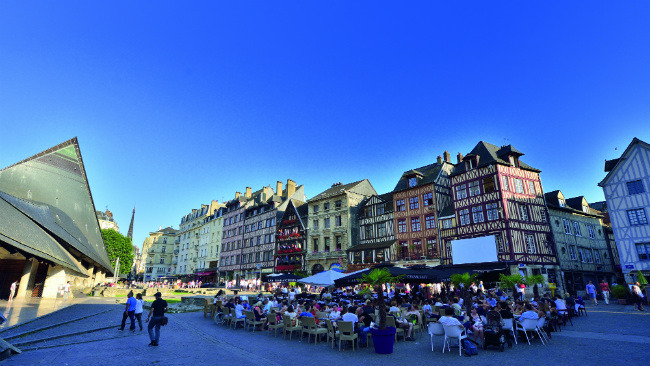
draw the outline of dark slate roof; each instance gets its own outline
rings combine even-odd
[[[590,206],[591,208],[601,212],[607,212],[607,202],[605,201],[598,201],[600,202],[595,202],[590,204]]]
[[[159,231],[167,234],[173,234],[171,235],[178,233],[178,230],[176,230],[170,227],[167,227]]]
[[[453,216],[455,215],[455,211],[453,205],[452,206],[451,204],[444,207],[443,208],[438,214],[438,217],[442,218],[447,217]]]
[[[522,153],[510,145],[501,147],[482,141],[480,141],[468,155],[469,156],[474,155],[479,157],[478,165],[477,168],[479,168],[495,164],[500,164],[510,166],[507,156],[509,154],[513,154],[519,156],[523,155]],[[466,172],[464,161],[460,163],[456,164],[450,175],[453,176]],[[540,170],[534,168],[519,160],[519,167],[522,169],[536,172],[540,172]]]
[[[105,249],[94,204],[77,139],[74,138],[4,169],[0,171],[0,190],[14,197],[40,205],[48,206],[52,213],[55,208],[66,214],[60,217],[62,221],[64,216],[70,219],[64,222],[57,221],[58,225],[82,243],[81,252],[107,271],[112,272],[111,265]]]
[[[618,159],[606,160],[605,162],[605,166],[604,171],[606,172],[610,172],[616,165],[619,162],[620,158],[616,158]]]
[[[582,205],[584,197],[585,196],[577,196],[579,197],[575,197],[566,199],[566,205],[576,210],[582,211]]]
[[[555,191],[548,192],[544,194],[547,204],[552,206],[559,207],[559,203],[558,196],[560,192],[559,190],[555,190]]]
[[[305,221],[308,217],[308,206],[305,202],[293,200],[294,199],[291,200],[296,208],[297,208],[297,212],[301,219],[306,225],[306,221]]]
[[[353,190],[356,187],[361,183],[368,180],[366,179],[362,180],[351,183],[341,185],[337,185],[330,188],[324,191],[312,198],[307,201],[311,202],[330,197],[341,195],[345,193],[345,191]]]
[[[408,178],[414,175],[418,176],[417,183],[415,187],[423,185],[432,183],[437,177],[439,175],[444,163],[434,163],[414,169],[409,170],[404,172],[400,178],[393,191],[394,192],[412,188],[414,187],[408,187]]]
[[[58,240],[62,241],[66,240],[75,241],[62,228],[56,229],[59,235],[65,236],[65,239],[59,238],[55,235],[48,233],[47,228],[43,228],[38,220],[44,221],[51,227],[56,226],[46,209],[42,207],[33,208],[32,212],[36,219],[27,215],[11,203],[19,199],[0,191],[0,213],[0,242],[4,242],[10,245],[26,256],[31,255],[35,256],[41,260],[46,260],[65,267],[73,272],[88,277],[85,269],[77,264],[73,256],[62,246]]]
[[[379,195],[379,198],[384,201],[393,203],[393,192],[389,192],[381,195]]]

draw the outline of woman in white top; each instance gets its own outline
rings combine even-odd
[[[144,302],[142,298],[142,294],[138,293],[136,296],[136,306],[134,316],[135,314],[136,321],[137,319],[141,332],[143,329],[142,322],[141,317],[142,319],[143,308]]]
[[[334,307],[332,311],[331,311],[329,315],[329,319],[335,321],[333,320],[337,320],[341,318],[341,314],[340,313],[336,307]]]
[[[292,288],[288,295],[289,297],[289,301],[292,302],[295,300],[296,293],[293,288]]]

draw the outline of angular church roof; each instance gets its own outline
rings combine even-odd
[[[4,169],[0,170],[0,191],[5,193],[2,197],[4,201],[53,235],[60,239],[68,251],[79,260],[91,261],[112,273],[112,267],[105,248],[84,166],[77,139],[73,138],[69,140]]]

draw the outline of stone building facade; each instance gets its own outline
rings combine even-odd
[[[154,281],[160,277],[168,276],[172,274],[172,260],[175,258],[173,253],[175,240],[177,236],[178,230],[168,227],[154,232],[150,232],[148,237],[143,241],[142,256],[142,261],[144,264],[144,272],[142,275],[144,281]]]
[[[331,269],[347,269],[348,262],[346,250],[358,242],[358,221],[359,207],[364,200],[373,195],[377,194],[369,181],[367,179],[347,184],[336,183],[330,188],[308,200],[309,210],[307,265],[308,272],[315,273]]]
[[[393,193],[390,192],[385,194],[371,197],[363,202],[360,208],[358,219],[359,221],[359,243],[348,248],[348,270],[355,271],[370,267],[374,265],[389,261],[395,256],[395,228],[393,202]]]

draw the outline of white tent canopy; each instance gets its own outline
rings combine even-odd
[[[319,286],[324,287],[333,286],[336,279],[349,275],[331,270],[327,271],[321,272],[315,275],[298,280],[299,282],[315,286]]]

